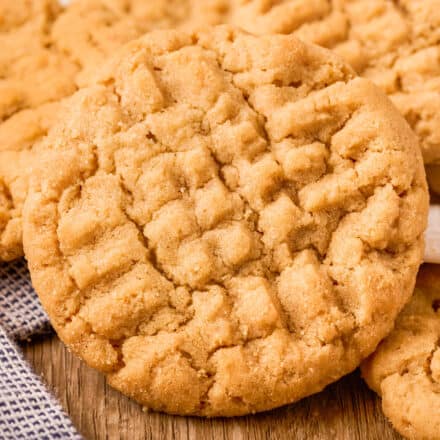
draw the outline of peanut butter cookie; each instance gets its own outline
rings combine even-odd
[[[337,57],[320,47],[302,43],[292,35],[258,37],[222,27],[197,32],[159,31],[128,44],[101,72],[99,82],[80,91],[67,101],[69,112],[44,141],[44,151],[24,209],[24,243],[33,282],[60,338],[91,366],[106,374],[110,384],[149,408],[170,413],[212,416],[230,416],[256,412],[286,404],[318,391],[356,367],[391,329],[395,318],[411,294],[422,255],[428,200],[423,164],[415,135],[391,103],[369,80],[359,78]]]
[[[378,350],[362,365],[362,373],[370,387],[382,396],[382,405],[384,412],[398,431],[404,436],[411,439],[435,440],[440,439],[440,266],[426,265],[421,268],[413,298],[398,317],[394,330],[379,346]]]
[[[51,49],[51,28],[61,11],[57,1],[53,0],[0,0],[0,181],[0,260],[11,260],[22,255],[22,238],[21,213],[27,186],[28,171],[23,166],[32,162],[32,143],[47,132],[47,122],[57,112],[50,110],[50,104],[76,91],[74,80],[77,70],[75,66],[61,54]]]

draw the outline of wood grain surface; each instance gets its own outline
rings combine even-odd
[[[153,413],[145,413],[140,406],[109,387],[102,376],[89,368],[66,349],[56,336],[51,335],[28,342],[22,345],[25,356],[59,399],[79,430],[87,440],[119,439],[126,440],[161,439],[186,440],[235,440],[254,439],[259,440],[320,439],[355,440],[393,440],[401,438],[392,429],[382,414],[380,407],[380,401],[365,385],[357,372],[330,386],[323,392],[295,404],[262,414],[232,419],[207,419],[176,417]]]

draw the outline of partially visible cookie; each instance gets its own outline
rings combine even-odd
[[[229,10],[227,0],[156,0],[152,1],[138,0],[75,0],[55,24],[52,35],[56,46],[81,66],[82,72],[79,80],[80,84],[85,85],[91,80],[89,76],[117,47],[151,30],[187,26],[202,26],[219,24],[226,21],[225,15]]]
[[[74,91],[73,77],[76,72],[75,67],[62,56],[49,48],[50,42],[50,29],[59,12],[57,8],[58,2],[46,0],[24,1],[18,2],[19,8],[12,7],[10,0],[0,0],[0,10],[5,9],[5,24],[0,29],[0,123],[19,111],[25,109],[34,108],[46,102],[56,100]]]
[[[299,37],[332,49],[345,58],[361,75],[371,79],[389,95],[420,138],[425,163],[440,163],[440,1],[434,0],[229,0],[230,8],[229,21],[253,33],[293,33]]]
[[[46,134],[52,118],[57,112],[53,107],[58,100],[73,93],[76,89],[74,80],[77,73],[77,67],[63,55],[51,48],[51,27],[61,12],[57,1],[45,0],[0,0],[0,183],[0,260],[11,260],[22,255],[22,242],[21,211],[27,189],[27,181],[28,173],[25,167],[33,162],[32,151],[34,143]]]
[[[24,243],[33,283],[61,339],[90,365],[107,375],[110,384],[151,409],[173,413],[211,416],[248,414],[289,403],[313,393],[355,368],[391,329],[395,318],[411,295],[422,254],[428,199],[422,160],[414,134],[399,113],[369,80],[356,78],[353,71],[328,50],[302,43],[292,35],[257,37],[222,27],[199,32],[165,31],[152,33],[127,45],[102,71],[98,83],[80,91],[67,101],[69,112],[44,141],[45,149],[25,206]]]
[[[47,0],[2,0],[0,3],[0,33],[7,32],[39,20],[43,24],[48,18],[56,16],[59,13],[60,7],[57,1]],[[32,44],[31,40],[29,43]]]
[[[382,405],[384,412],[398,431],[408,439],[435,440],[440,439],[440,266],[426,265],[420,269],[413,298],[398,317],[394,330],[379,346],[377,350],[361,367],[363,375],[369,386],[382,396]]]
[[[184,25],[211,25],[220,24],[225,22],[230,11],[230,5],[229,0],[157,0],[153,1],[137,0],[106,0],[107,4],[113,7],[126,12],[136,21],[138,26],[145,32],[157,29],[162,29],[173,28]]]
[[[22,110],[0,124],[0,177],[3,196],[0,196],[0,212],[2,212],[0,223],[0,260],[9,261],[22,256],[22,208],[27,195],[29,175],[37,159],[38,153],[38,144],[47,133],[54,122],[61,112],[61,104],[57,102],[42,105],[34,109]]]
[[[141,35],[141,30],[136,21],[124,9],[115,7],[110,0],[76,0],[65,10],[54,24],[51,34],[54,46],[77,64],[81,70],[81,76],[87,76],[90,71],[101,65],[107,56],[123,44]],[[79,82],[83,81],[80,76]],[[128,0],[128,4],[133,3]]]

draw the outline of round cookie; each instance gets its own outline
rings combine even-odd
[[[364,378],[372,389],[382,396],[382,405],[384,412],[396,429],[404,436],[410,439],[438,440],[440,431],[440,266],[426,265],[420,269],[413,298],[398,317],[394,330],[379,346],[377,350],[361,367]]]
[[[260,411],[286,404],[318,391],[356,367],[391,329],[395,318],[411,294],[422,255],[428,200],[422,160],[413,131],[382,93],[368,80],[356,78],[350,68],[327,50],[300,42],[293,35],[258,37],[221,27],[197,32],[169,31],[155,32],[127,45],[102,71],[98,83],[80,91],[66,102],[70,113],[49,133],[24,211],[24,243],[33,282],[60,338],[91,366],[106,374],[110,384],[149,408],[170,413],[212,416],[232,416]]]
[[[417,134],[421,142],[425,163],[440,163],[440,5],[438,0],[300,0],[229,0],[230,13],[227,20],[250,32],[259,34],[270,33],[292,33],[301,38],[332,49],[345,58],[359,74],[372,80],[388,94]]]

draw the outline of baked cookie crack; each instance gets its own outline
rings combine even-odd
[[[306,45],[292,36],[255,37],[224,26],[202,31],[171,31],[152,33],[127,46],[98,73],[96,83],[80,91],[67,102],[69,112],[47,138],[42,169],[25,206],[25,244],[34,282],[61,338],[90,365],[107,374],[110,384],[149,408],[178,414],[237,415],[272,408],[317,391],[341,374],[352,370],[361,358],[369,354],[392,325],[395,316],[409,296],[422,249],[421,239],[428,203],[422,165],[412,133],[391,104],[367,80],[355,79],[352,71],[326,50]],[[58,273],[59,284],[48,282],[49,273]],[[53,232],[62,255],[58,255],[53,244]],[[48,167],[60,170],[56,174],[47,172]]]

